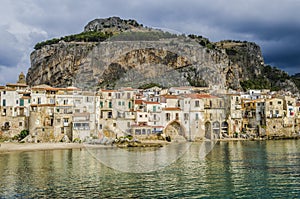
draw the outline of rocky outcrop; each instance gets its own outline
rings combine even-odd
[[[108,17],[110,18],[102,19],[97,19],[93,20],[87,24],[84,28],[84,32],[92,31],[111,32],[113,33],[126,31],[131,30],[135,30],[133,31],[140,30],[144,30],[143,25],[140,24],[136,21],[131,19],[127,20],[122,19],[118,17]]]
[[[175,86],[208,86],[222,89],[226,88],[241,89],[241,82],[261,75],[262,68],[264,67],[264,62],[259,45],[249,42],[224,41],[212,43],[207,39],[198,40],[192,37],[174,35],[157,30],[145,28],[134,20],[124,20],[117,17],[113,17],[106,19],[96,19],[88,23],[84,29],[85,32],[94,31],[100,31],[111,36],[108,40],[101,42],[77,42],[73,41],[67,42],[63,41],[50,45],[45,45],[31,53],[31,66],[27,74],[26,80],[29,85],[47,84],[56,87],[77,86],[86,89],[109,88],[116,88],[124,86],[138,87],[150,83],[156,83],[166,87]]]

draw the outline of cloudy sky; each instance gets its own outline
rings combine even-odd
[[[300,0],[227,0],[186,0],[182,1],[176,0],[13,0],[0,0],[1,5],[0,12],[0,85],[10,82],[15,82],[18,75],[22,70],[25,74],[30,66],[30,54],[33,50],[33,46],[40,41],[56,37],[82,32],[85,25],[90,21],[96,18],[102,18],[116,16],[127,19],[135,19],[146,26],[172,29],[187,34],[191,33],[208,37],[212,42],[226,39],[254,41],[261,46],[266,63],[280,68],[291,74],[300,72]]]

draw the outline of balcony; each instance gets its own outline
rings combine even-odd
[[[69,125],[69,123],[68,122],[64,122],[63,125],[64,127],[68,127]]]

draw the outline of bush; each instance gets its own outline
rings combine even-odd
[[[21,141],[22,140],[29,135],[29,131],[27,130],[22,130],[19,135],[15,136],[17,139],[17,140]]]

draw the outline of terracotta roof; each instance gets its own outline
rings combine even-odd
[[[143,102],[143,100],[141,100],[137,99],[136,101],[135,99],[135,104],[142,104]]]
[[[128,91],[132,91],[137,90],[130,87],[124,87],[126,88],[122,88],[119,90]]]
[[[182,110],[178,107],[165,107],[167,108],[163,108],[163,110],[170,111],[178,111]]]
[[[143,103],[148,104],[161,104],[158,102],[146,101]]]
[[[179,96],[177,95],[161,95],[161,97],[163,97],[167,99],[178,99]]]
[[[189,97],[193,99],[197,99],[212,98],[218,98],[215,96],[213,96],[209,94],[204,93],[202,94],[198,94],[195,93],[191,94],[186,94],[185,97]]]
[[[55,91],[60,90],[58,88],[54,88],[48,85],[42,84],[44,85],[41,85],[35,86],[30,89],[35,90],[46,90]]]

